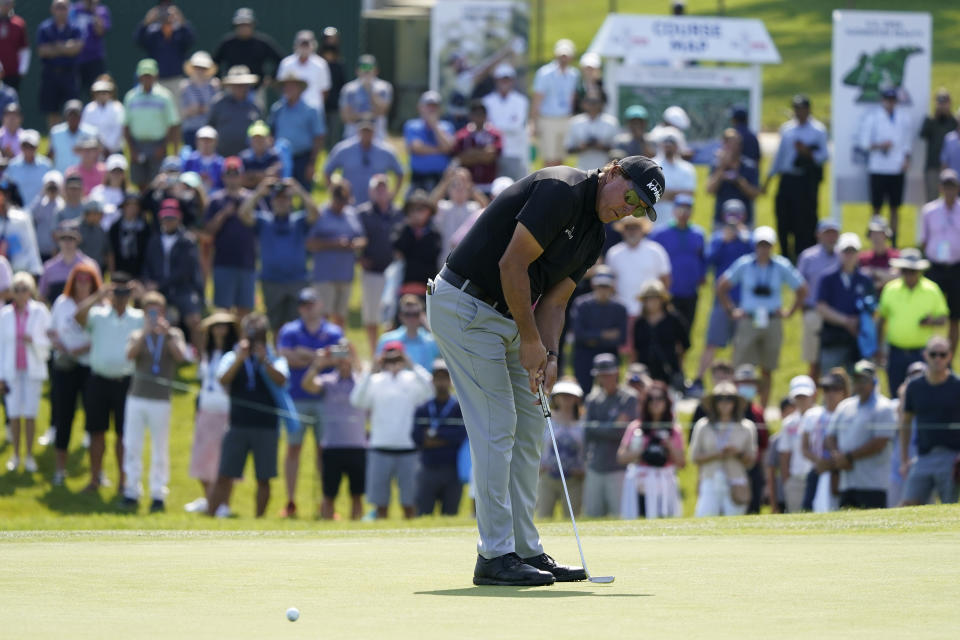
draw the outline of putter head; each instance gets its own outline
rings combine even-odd
[[[593,583],[609,584],[614,582],[615,578],[614,576],[591,576],[587,579]]]

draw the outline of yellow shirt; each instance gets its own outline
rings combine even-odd
[[[927,317],[946,317],[949,313],[946,300],[938,285],[922,276],[913,290],[907,287],[902,278],[898,278],[885,285],[881,294],[878,312],[886,321],[886,341],[891,345],[901,349],[922,349],[934,334],[934,327],[920,325],[921,320]]]

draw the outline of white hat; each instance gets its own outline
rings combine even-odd
[[[573,57],[575,53],[575,45],[570,39],[561,39],[556,42],[554,49],[554,56],[564,56]]]
[[[551,392],[551,397],[561,394],[571,395],[578,398],[583,398],[583,392],[581,386],[574,381],[562,380],[555,384]]]
[[[128,163],[124,155],[117,153],[109,156],[106,161],[106,170],[111,171],[116,169],[120,169],[124,171],[128,170]]]
[[[39,147],[41,137],[39,131],[32,129],[21,130],[20,139],[21,144],[28,144],[36,148]]]
[[[840,235],[837,245],[837,249],[842,252],[848,249],[853,249],[860,251],[862,247],[861,241],[858,235],[852,232],[847,232]]]
[[[685,110],[681,107],[675,105],[667,108],[663,113],[663,121],[670,125],[682,130],[686,130],[690,125],[690,119]]]
[[[586,52],[581,57],[579,63],[579,67],[602,68],[602,62],[600,56],[594,52]]]
[[[496,79],[505,78],[509,77],[512,78],[516,76],[516,72],[513,66],[507,63],[501,63],[496,66],[493,72],[493,77]]]
[[[50,170],[45,173],[42,180],[44,185],[45,185],[51,182],[55,183],[59,188],[63,188],[64,180],[63,174],[57,170]]]
[[[776,244],[777,240],[777,236],[776,232],[772,227],[766,226],[760,226],[755,229],[753,233],[753,241],[755,245],[761,242],[766,242],[772,245]]]
[[[218,133],[216,129],[212,126],[206,125],[197,130],[196,135],[196,139],[214,139],[214,140],[218,138]]]
[[[788,395],[790,399],[794,399],[798,396],[807,396],[811,397],[815,395],[816,391],[816,385],[811,376],[803,375],[793,377],[790,382]]]

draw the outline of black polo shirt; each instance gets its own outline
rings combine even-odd
[[[246,365],[240,367],[230,385],[229,394],[231,398],[230,413],[230,427],[235,428],[277,429],[278,419],[276,404],[272,393],[263,378],[264,374],[260,366],[255,367],[253,375],[253,385],[250,384],[249,369]]]
[[[596,210],[599,171],[587,172],[565,166],[542,169],[520,180],[507,189],[488,206],[462,241],[446,259],[450,270],[480,286],[487,295],[505,305],[498,264],[514,234],[518,222],[522,222],[545,251],[529,266],[532,303],[567,277],[577,282],[599,257],[604,243],[605,232]]]
[[[904,410],[914,415],[916,419],[917,441],[918,453],[923,454],[929,453],[934,447],[938,446],[960,452],[960,378],[951,372],[949,376],[942,384],[932,385],[924,375],[910,382],[906,387]]]

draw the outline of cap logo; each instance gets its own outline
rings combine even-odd
[[[659,185],[656,181],[652,180],[646,184],[647,189],[651,191],[654,197],[654,205],[658,202],[662,195],[661,187]]]

